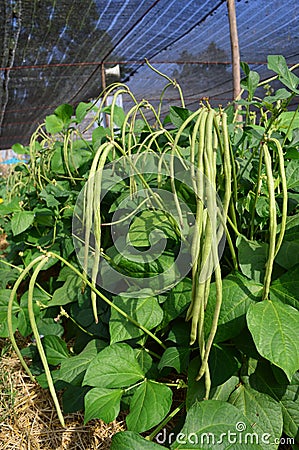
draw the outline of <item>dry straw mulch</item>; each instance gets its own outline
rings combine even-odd
[[[82,413],[70,414],[65,416],[66,427],[62,428],[57,417],[51,398],[48,392],[30,380],[23,370],[16,355],[12,352],[5,352],[0,361],[0,449],[5,450],[105,450],[110,449],[112,435],[126,428],[122,418],[107,425],[99,420],[93,420],[84,426]]]

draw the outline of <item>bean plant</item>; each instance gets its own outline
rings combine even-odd
[[[182,91],[176,81],[152,69],[168,81],[156,109],[147,99],[138,102],[127,86],[119,83],[108,87],[99,102],[80,103],[75,109],[69,104],[61,105],[39,126],[26,147],[16,143],[14,151],[30,155],[29,163],[17,165],[7,180],[6,196],[0,206],[2,227],[10,244],[1,260],[0,337],[9,337],[24,368],[32,380],[50,391],[60,422],[64,427],[64,414],[84,409],[84,420],[100,419],[109,423],[125,410],[127,431],[117,433],[112,440],[112,449],[198,448],[279,448],[280,443],[298,444],[299,323],[298,300],[299,258],[299,114],[292,106],[298,93],[299,79],[281,56],[268,56],[268,69],[275,73],[271,79],[260,82],[259,75],[243,62],[242,96],[233,104],[213,108],[207,99],[194,112],[186,108]],[[170,85],[178,89],[181,106],[171,106],[165,118],[161,114],[164,94]],[[116,104],[120,94],[130,99],[131,109],[126,113]],[[17,334],[26,337],[28,344],[25,348],[19,348]],[[103,114],[109,118],[109,127],[102,127]],[[107,107],[107,98],[113,96],[112,104]]]

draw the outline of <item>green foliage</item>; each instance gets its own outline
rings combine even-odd
[[[244,449],[244,443],[235,442],[231,443],[229,439],[229,431],[235,432],[241,423],[244,431],[245,427],[248,433],[255,432],[250,422],[245,416],[240,409],[227,402],[216,400],[209,400],[202,402],[196,403],[188,410],[185,423],[181,431],[180,440],[171,446],[172,449],[189,449],[196,448],[207,449],[212,448],[220,441],[219,437],[222,437],[220,444],[216,446],[222,449]],[[251,449],[256,449],[263,448],[253,442],[249,444]]]
[[[299,353],[297,344],[299,339],[299,330],[297,326],[299,322],[299,311],[288,305],[270,301],[264,301],[249,307],[247,314],[247,323],[258,351],[265,358],[277,366],[283,369],[290,381],[295,372],[299,369]]]
[[[14,151],[30,154],[30,163],[16,167],[8,181],[3,202],[0,206],[1,220],[9,245],[0,261],[0,337],[10,337],[16,349],[15,332],[32,339],[32,344],[18,354],[27,372],[55,395],[55,390],[63,389],[63,413],[84,409],[85,424],[94,418],[112,422],[121,411],[128,411],[126,418],[127,431],[114,435],[111,449],[205,448],[241,449],[278,448],[278,441],[283,434],[298,441],[298,384],[299,354],[298,350],[299,234],[299,115],[288,107],[298,91],[299,80],[280,55],[268,57],[268,67],[283,85],[276,92],[268,87],[264,94],[258,74],[242,62],[244,92],[237,113],[230,104],[225,111],[212,109],[208,103],[195,113],[182,106],[171,106],[166,119],[147,102],[138,104],[128,115],[115,104],[105,107],[105,96],[99,108],[90,103],[81,103],[75,108],[66,104],[59,106],[35,132],[28,147],[16,143]],[[223,256],[218,267],[202,280],[199,276],[214,244],[208,233],[213,214],[191,189],[197,177],[173,181],[169,162],[175,154],[179,169],[193,162],[202,168],[225,210],[227,240],[223,245]],[[103,188],[105,192],[99,209],[95,199],[101,196],[97,175],[105,164],[125,159],[137,164],[145,153],[156,156],[159,164],[155,165],[148,156],[144,163],[146,170],[123,179],[120,167],[111,166]],[[87,258],[72,239],[73,221],[77,220],[92,249]],[[181,273],[174,267],[179,251],[192,246],[192,261],[186,259],[188,271]],[[97,253],[121,276],[115,289],[115,278],[105,268],[95,274]],[[98,125],[89,138],[79,129],[91,109],[93,123]],[[158,258],[141,263],[138,256],[156,248]],[[100,113],[109,114],[111,124],[108,129],[100,125]],[[147,189],[150,193],[140,209],[138,193]],[[206,185],[204,199],[207,204],[212,196]],[[237,433],[239,441],[231,442],[228,433]],[[110,223],[118,226],[115,240]],[[137,281],[152,280],[146,288]],[[56,406],[61,422],[63,418],[57,399]],[[83,191],[80,195],[87,181],[93,189]],[[130,247],[135,251],[133,259],[128,256]],[[153,121],[148,120],[149,111],[154,111]],[[172,206],[162,191],[173,198]],[[175,426],[172,437],[168,431],[174,422]],[[22,357],[30,357],[30,368]],[[244,443],[245,432],[252,441]],[[235,123],[239,113],[243,123]],[[269,443],[261,439],[270,434]],[[128,284],[133,277],[137,286]],[[162,236],[164,248],[158,248]]]
[[[163,384],[149,380],[145,380],[135,391],[130,403],[130,412],[126,419],[128,430],[141,432],[146,431],[159,423],[167,414],[171,408],[172,400],[172,393],[171,389]]]
[[[84,378],[83,384],[93,386],[114,388],[121,387],[127,387],[132,385],[144,377],[144,374],[135,356],[133,349],[127,344],[120,344],[112,344],[101,351],[91,363],[88,368]]]
[[[138,323],[149,330],[153,329],[162,322],[163,315],[163,311],[156,298],[152,297],[135,299],[127,298],[123,298],[120,296],[115,298],[114,299],[114,304],[131,317]],[[123,316],[113,309],[110,316],[109,327],[111,343],[124,341],[141,336],[145,333],[142,330],[132,323],[127,321],[127,323],[123,320]]]

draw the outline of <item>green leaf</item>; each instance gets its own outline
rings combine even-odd
[[[99,348],[104,345],[100,340],[92,339],[79,354],[67,359],[63,360],[61,364],[60,373],[60,379],[68,383],[76,384],[81,383],[86,370],[92,361],[94,361],[98,353]]]
[[[239,365],[237,358],[238,354],[234,349],[224,345],[213,344],[209,358],[209,364],[211,379],[212,386],[217,386],[221,385],[237,372]]]
[[[153,254],[148,258],[149,262],[146,261],[146,255],[142,262],[133,260],[124,256],[123,252],[115,253],[115,248],[110,248],[107,253],[113,260],[112,265],[117,265],[117,271],[137,278],[145,278],[156,277],[157,274],[164,273],[164,282],[166,287],[173,282],[173,278],[176,274],[174,262],[174,255],[172,251],[167,253],[165,252],[156,259],[152,259]],[[154,279],[152,290],[156,289],[155,280]],[[121,248],[123,243],[121,242],[120,243]],[[118,245],[117,241],[115,245]],[[103,271],[103,277],[105,274]],[[120,237],[120,241],[122,241]]]
[[[12,149],[15,153],[20,154],[28,154],[28,148],[24,147],[22,144],[18,143],[17,143],[13,145],[12,144]]]
[[[23,258],[25,265],[28,265],[31,261],[40,256],[41,256],[41,253],[39,249],[33,247],[32,250],[29,246],[24,252],[24,256]],[[50,256],[47,261],[42,267],[42,271],[46,271],[57,263],[57,258]],[[60,247],[58,243],[57,242],[52,246],[51,247],[51,251],[59,253],[60,251]]]
[[[268,255],[268,244],[264,243],[259,243],[255,241],[250,241],[243,236],[237,238],[237,243],[239,264],[241,269],[242,273],[249,278],[261,283],[263,282],[265,273],[265,267]]]
[[[64,414],[68,414],[84,410],[84,398],[86,394],[90,389],[88,386],[83,387],[70,384],[64,391],[62,395],[62,399],[63,409]]]
[[[250,306],[247,315],[247,323],[257,349],[262,356],[282,369],[290,379],[295,372],[299,369],[299,351],[298,347],[299,337],[299,312],[291,306],[277,302],[266,300]]]
[[[285,155],[285,159],[294,159],[298,160],[299,158],[299,152],[296,147],[287,147],[286,150]]]
[[[105,128],[101,126],[98,126],[92,133],[92,141],[94,149],[97,150],[99,146],[103,143],[103,141],[106,137],[110,135],[110,130]]]
[[[40,317],[40,318],[37,322],[37,327],[39,331],[40,335],[46,336],[47,335],[51,335],[62,336],[64,332],[64,329],[61,323],[55,321],[54,318],[50,317]]]
[[[282,434],[283,422],[282,410],[280,404],[269,396],[252,389],[248,385],[240,384],[237,388],[231,395],[228,401],[241,411],[251,424],[254,424],[254,432],[258,434],[260,437],[267,434],[271,434],[271,443],[275,439],[279,440]],[[260,441],[260,446],[266,450],[269,450],[269,443],[263,443],[262,438]]]
[[[32,332],[29,318],[28,307],[28,290],[21,296],[20,302],[21,310],[18,316],[19,321],[18,325],[18,329],[20,333],[24,336],[28,336]],[[50,297],[47,293],[43,291],[36,287],[34,287],[33,294],[34,303],[33,304],[33,311],[37,322],[40,318],[41,313],[40,309],[39,304],[47,305],[47,303]]]
[[[51,134],[56,134],[62,131],[63,131],[64,125],[64,121],[60,118],[57,116],[53,114],[46,117],[45,121],[46,131]]]
[[[150,330],[158,325],[163,320],[163,311],[154,297],[142,298],[127,298],[119,296],[114,298],[113,303],[119,308],[135,320],[141,325]],[[112,308],[111,311],[111,317],[109,323],[109,327],[111,339],[111,343],[119,342],[141,336],[145,333],[134,324],[124,318],[122,315]]]
[[[148,126],[146,125],[145,121],[141,119],[137,119],[134,123],[134,132],[135,134],[139,134],[142,133],[143,130],[148,130]]]
[[[112,438],[112,443],[111,450],[140,450],[157,450],[166,449],[166,447],[157,444],[145,439],[135,432],[129,431],[124,432],[120,432],[115,434]]]
[[[200,365],[200,361],[199,356],[191,361],[188,370],[188,386],[186,400],[186,406],[187,412],[193,404],[204,400],[206,395],[206,390],[205,381],[203,377],[198,381],[196,381]],[[239,383],[239,377],[235,375],[226,380],[223,384],[216,386],[211,386],[210,394],[209,395],[209,399],[227,401],[229,397]]]
[[[177,238],[176,234],[169,220],[169,217],[162,211],[158,211],[146,210],[141,212],[139,216],[135,217],[130,228],[129,233],[129,239],[132,246],[139,247],[145,247],[153,245],[160,241],[162,237],[163,238],[176,240]]]
[[[278,300],[282,302],[290,305],[299,310],[299,301],[298,297],[299,287],[299,265],[295,266],[295,267],[284,274],[279,278],[272,283],[270,287],[270,300]]]
[[[242,69],[246,76],[248,76],[250,72],[250,68],[248,64],[245,62],[241,61],[240,64],[241,69]]]
[[[72,106],[68,104],[61,104],[56,108],[54,112],[56,116],[60,118],[66,124],[68,124],[74,113],[74,110]]]
[[[19,197],[15,198],[10,202],[8,203],[5,202],[1,204],[0,205],[0,214],[4,216],[12,213],[21,211],[20,202]]]
[[[299,419],[299,398],[298,394],[299,386],[299,373],[297,372],[293,377],[290,384],[283,372],[278,369],[265,360],[254,360],[250,359],[248,364],[249,370],[249,376],[243,379],[249,386],[258,391],[269,395],[276,401],[278,402],[282,410],[283,418],[283,430],[286,435],[292,437],[298,441],[299,439],[299,431],[298,427]],[[284,377],[278,381],[276,376],[274,374],[274,369],[279,370]]]
[[[50,306],[61,306],[77,301],[78,295],[80,291],[82,284],[82,280],[76,275],[69,275],[66,280],[62,287],[56,289],[53,295],[52,300],[47,304]]]
[[[118,105],[114,105],[113,118],[113,122],[117,127],[121,128],[125,120],[126,116],[124,111],[123,108],[119,107]],[[106,113],[111,115],[112,110],[112,106],[108,106],[104,108],[103,109],[102,111]]]
[[[91,108],[92,107],[92,103],[91,102],[87,103],[83,102],[80,102],[77,107],[75,113],[77,121],[77,123],[81,123],[82,121],[85,117],[88,112]]]
[[[192,113],[192,112],[184,108],[175,106],[171,106],[170,109],[170,114],[169,114],[171,122],[178,128],[185,122]]]
[[[253,96],[256,89],[257,89],[260,78],[259,74],[258,73],[254,71],[250,71],[246,77],[246,78],[241,81],[241,87],[247,90],[249,94],[249,98],[252,99]]]
[[[263,218],[268,218],[269,216],[269,200],[268,198],[264,196],[260,196],[257,201],[256,206],[256,211],[259,216]]]
[[[53,194],[48,194],[44,188],[40,193],[40,198],[44,200],[46,203],[48,208],[50,208],[54,207],[59,206],[60,202],[55,198]]]
[[[77,297],[77,301],[71,304],[71,316],[76,317],[77,322],[83,327],[86,328],[90,326],[95,325],[94,317],[89,296],[89,292],[90,291],[86,290],[83,295],[80,290]],[[101,311],[97,311],[101,314]]]
[[[254,137],[257,141],[260,141],[263,137],[265,133],[265,128],[261,126],[257,125],[249,125],[244,128],[244,133],[245,131],[246,135]]]
[[[286,269],[291,269],[299,263],[299,239],[293,239],[291,235],[285,235],[284,241],[283,241],[279,251],[276,257],[276,262],[281,266]]]
[[[268,69],[273,71],[279,75],[279,80],[284,84],[291,90],[299,94],[299,91],[295,88],[297,88],[299,82],[299,78],[293,73],[289,69],[286,63],[285,58],[281,55],[268,55]]]
[[[0,289],[5,289],[8,284],[13,284],[14,281],[18,278],[20,273],[18,269],[16,268],[12,268],[8,266],[3,263],[3,260],[0,259],[0,268],[1,272],[0,283]]]
[[[22,211],[18,212],[15,212],[11,220],[11,225],[12,231],[14,236],[20,234],[31,226],[34,220],[35,215],[34,212],[28,211]]]
[[[73,144],[72,150],[73,151],[69,153],[68,158],[69,162],[68,162],[70,170],[74,172],[83,166],[87,163],[92,159],[92,154],[90,150],[86,148],[85,147],[86,144],[81,140],[75,140]]]
[[[278,89],[274,94],[274,95],[269,96],[265,96],[263,99],[263,101],[269,103],[273,103],[279,100],[281,100],[289,98],[291,94],[290,93],[289,91],[288,91],[284,88],[280,89]]]
[[[184,318],[176,320],[172,323],[171,328],[168,335],[167,340],[175,343],[177,346],[182,347],[187,347],[189,346],[190,338],[190,322],[186,322]]]
[[[215,447],[220,450],[243,450],[246,448],[253,450],[262,448],[253,440],[245,442],[245,437],[242,433],[241,429],[246,430],[246,434],[254,433],[254,429],[244,415],[234,406],[226,402],[215,400],[208,400],[206,401],[193,404],[187,413],[186,421],[180,433],[177,437],[175,442],[171,445],[171,449],[175,450],[180,449],[211,449]],[[233,435],[235,439],[231,439]]]
[[[158,369],[160,370],[165,367],[173,367],[179,373],[183,372],[187,367],[189,359],[190,352],[190,348],[169,347],[165,351],[162,356],[160,362],[159,360]]]
[[[92,362],[88,368],[84,378],[83,385],[88,385],[97,387],[118,388],[129,386],[144,378],[144,373],[137,361],[133,350],[129,345],[116,343],[109,346],[102,350]]]
[[[239,381],[237,374],[238,369],[240,365],[237,360],[238,353],[233,349],[225,346],[221,346],[214,344],[209,357],[209,364],[211,379],[211,389],[209,397],[211,399],[228,400],[229,396],[234,390]],[[204,378],[196,382],[196,380],[201,364],[199,358],[195,358],[191,362],[188,368],[188,380],[187,403],[187,410],[196,401],[201,401],[205,398],[206,390]]]
[[[51,377],[55,386],[56,389],[59,390],[64,389],[65,386],[64,383],[59,380],[59,374],[60,370],[58,369],[57,369],[49,371],[51,372]],[[45,372],[44,372],[39,375],[36,376],[37,381],[40,386],[44,389],[49,389],[49,386],[47,378]]]
[[[43,208],[39,205],[32,210],[35,214],[35,220],[38,225],[41,225],[45,227],[53,227],[55,221],[54,217],[53,212],[52,210],[47,208]]]
[[[112,422],[118,416],[120,409],[120,401],[123,393],[122,389],[93,388],[85,396],[84,403],[85,407],[84,418],[84,425],[88,422],[93,419],[100,419],[107,423]]]
[[[42,342],[44,347],[47,358],[48,363],[55,366],[59,364],[64,360],[69,358],[69,352],[67,348],[66,342],[61,339],[57,336],[53,335],[48,335],[43,338]]]
[[[287,137],[291,139],[292,137],[291,133],[289,132],[299,128],[299,116],[298,111],[285,111],[280,114],[277,120],[280,129],[285,132],[288,132]]]
[[[174,288],[169,291],[166,301],[163,304],[164,317],[163,324],[164,325],[168,324],[170,321],[176,318],[185,311],[191,300],[192,283],[189,278],[185,278],[177,284]]]
[[[1,289],[0,292],[0,337],[4,338],[9,336],[8,330],[7,319],[8,304],[11,292],[11,290],[7,289]],[[16,315],[20,310],[21,309],[16,300],[13,301],[12,310],[12,321],[13,331],[15,332],[18,326],[18,320],[16,316]]]
[[[292,216],[288,216],[287,218],[286,225],[286,230],[291,230],[289,233],[295,231],[295,233],[298,228],[297,228],[294,230],[292,230],[294,228],[299,226],[299,213]],[[281,227],[280,224],[279,224],[277,228],[277,232],[280,232]],[[299,194],[294,194],[292,195],[296,196]],[[299,201],[298,202],[299,204]]]
[[[130,412],[126,419],[128,430],[140,432],[146,431],[156,425],[161,421],[162,421],[169,411],[172,403],[172,392],[170,388],[162,384],[149,380],[145,380],[136,390],[132,398],[130,405]]]
[[[260,299],[262,294],[262,285],[239,274],[234,275],[232,274],[227,277],[223,280],[222,291],[223,299],[219,317],[217,332],[215,338],[215,342],[222,342],[237,336],[246,325],[246,313],[250,305]],[[207,336],[210,331],[216,303],[216,288],[215,283],[212,282],[205,317],[205,333]]]
[[[135,349],[134,350],[135,356],[141,368],[146,375],[147,375],[147,372],[151,369],[153,364],[153,360],[152,358],[147,351],[142,348],[137,348]]]
[[[57,142],[55,146],[55,150],[53,154],[52,153],[51,164],[51,169],[53,173],[58,174],[65,174],[65,165],[61,162],[64,160],[63,151],[62,145]],[[49,185],[45,188],[47,189]]]
[[[288,189],[295,190],[293,191],[299,192],[299,160],[293,160],[288,163],[288,164],[286,168],[286,175],[287,185]]]

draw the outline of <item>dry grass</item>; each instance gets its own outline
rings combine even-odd
[[[0,362],[0,450],[7,450],[108,450],[111,445],[111,437],[117,432],[126,429],[122,418],[107,425],[99,420],[93,420],[84,426],[82,413],[70,414],[65,416],[66,427],[62,428],[58,419],[49,393],[36,384],[31,382],[29,378],[24,372],[14,352],[6,352]]]

